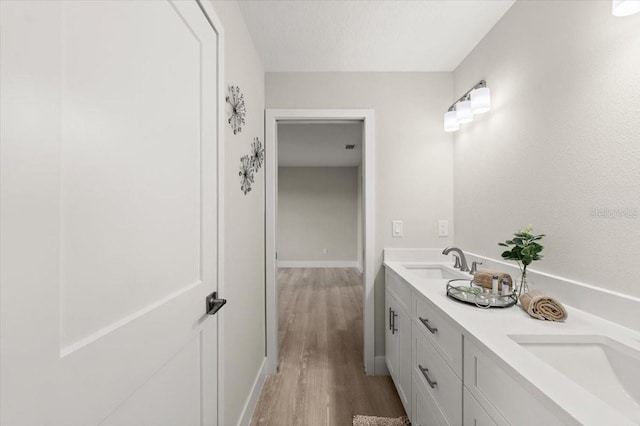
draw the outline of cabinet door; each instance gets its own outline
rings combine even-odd
[[[411,394],[412,356],[412,347],[411,320],[409,315],[403,310],[399,310],[398,315],[396,318],[398,332],[395,335],[398,336],[398,374],[399,378],[397,382],[398,392],[403,403],[407,413],[411,413]]]
[[[517,381],[508,374],[504,367],[498,365],[496,360],[479,348],[475,342],[465,336],[464,351],[464,383],[469,392],[482,406],[496,423],[500,425],[536,426],[540,425],[551,426],[559,426],[565,424],[553,414],[544,406]]]
[[[463,425],[466,426],[498,426],[497,425],[488,414],[466,388],[464,388],[463,397]]]
[[[385,336],[386,361],[387,367],[392,377],[400,398],[407,413],[411,413],[411,353],[412,342],[411,335],[411,320],[409,315],[403,310],[395,297],[387,290],[385,293],[385,325],[386,329]]]
[[[399,379],[398,374],[398,335],[396,331],[398,325],[397,314],[398,308],[394,297],[387,290],[385,293],[385,317],[386,319],[385,324],[386,328],[385,337],[385,358],[387,367],[395,383],[397,383]]]
[[[419,383],[414,376],[413,380],[412,403],[411,424],[415,426],[450,426],[446,419],[442,414],[436,403],[428,393],[423,392],[420,388]]]

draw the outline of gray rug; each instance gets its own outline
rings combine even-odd
[[[353,426],[410,426],[410,422],[408,417],[404,416],[397,418],[393,418],[370,416],[356,415],[353,419]]]

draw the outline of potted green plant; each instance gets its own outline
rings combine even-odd
[[[538,242],[546,235],[542,234],[536,235],[532,233],[533,227],[530,225],[515,233],[513,238],[497,244],[501,246],[509,248],[501,254],[503,259],[516,261],[521,271],[521,278],[518,293],[518,297],[529,290],[527,279],[527,268],[532,262],[544,258],[541,254],[544,247]]]

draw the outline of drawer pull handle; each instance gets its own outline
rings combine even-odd
[[[392,326],[393,326],[392,330],[392,334],[396,334],[394,333],[398,331],[398,328],[396,326],[396,319],[398,315],[394,310],[393,315],[393,322]]]
[[[392,314],[392,310],[393,309],[389,308],[389,330],[392,330],[392,320],[393,316]]]
[[[429,384],[431,388],[435,388],[437,384],[437,381],[432,380],[429,376],[428,373],[429,370],[428,369],[423,367],[420,365],[418,365],[419,368],[421,372]]]
[[[438,329],[436,327],[432,327],[429,323],[429,320],[421,317],[419,317],[419,319],[428,330],[433,334],[435,334],[436,333]]]

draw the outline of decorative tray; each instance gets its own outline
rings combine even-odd
[[[491,290],[476,284],[471,280],[461,279],[448,280],[446,292],[447,296],[458,301],[474,305],[480,308],[505,308],[510,307],[516,304],[518,300],[517,295],[514,291],[507,294],[494,294]]]

